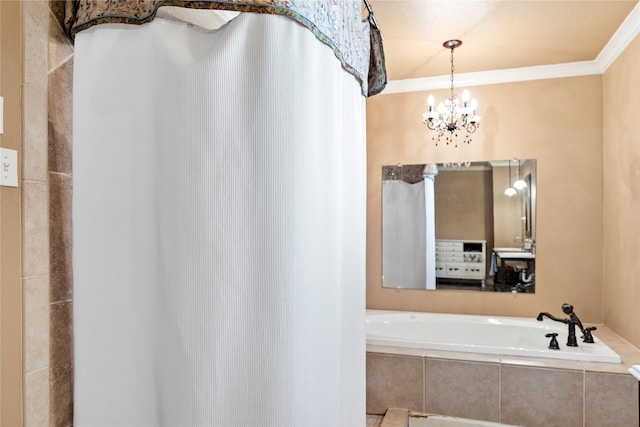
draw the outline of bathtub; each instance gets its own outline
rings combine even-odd
[[[597,330],[594,334],[594,344],[583,343],[580,339],[581,333],[577,328],[578,347],[567,347],[568,326],[563,324],[546,319],[540,322],[533,318],[448,314],[374,310],[367,310],[366,323],[367,345],[389,346],[504,355],[615,363],[621,363],[620,356],[597,338]],[[548,348],[550,339],[544,335],[553,332],[558,333],[557,339],[560,345],[560,350],[552,350]]]

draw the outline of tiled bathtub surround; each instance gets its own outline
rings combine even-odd
[[[47,125],[47,41],[49,13],[47,1],[24,1],[20,2],[22,21],[22,81],[21,87],[23,103],[22,120],[22,148],[21,152],[22,180],[19,184],[22,190],[22,247],[23,327],[23,397],[23,426],[49,426],[50,333],[49,314],[49,247]]]
[[[63,18],[64,2],[50,0],[48,14],[49,29],[48,36],[48,144],[49,221],[50,280],[49,300],[50,304],[50,321],[49,426],[64,427],[73,425],[73,361],[72,296],[71,233],[72,160],[72,88],[73,66],[73,46],[64,33],[60,23]]]
[[[406,408],[415,411],[534,427],[555,425],[572,426],[639,426],[638,381],[625,371],[630,365],[640,361],[640,352],[603,327],[599,327],[598,336],[620,354],[623,360],[622,364],[576,362],[548,359],[530,359],[489,355],[369,346],[367,354],[367,414],[384,414],[388,407]]]
[[[73,47],[63,33],[58,20],[64,2],[41,0],[22,0],[21,4],[22,12],[23,101],[22,193],[23,215],[23,240],[22,263],[24,298],[23,336],[24,362],[24,426],[67,426],[72,424],[72,369],[70,212],[71,188],[71,96]]]

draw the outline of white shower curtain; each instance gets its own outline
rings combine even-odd
[[[412,184],[399,180],[383,180],[382,185],[383,211],[383,233],[382,237],[383,253],[383,286],[422,289],[427,288],[426,241],[425,188],[424,181]]]
[[[365,340],[364,323],[365,253],[365,105],[357,79],[343,70],[331,49],[318,41],[308,29],[280,15],[242,14],[215,32],[160,19],[142,26],[100,25],[77,34],[75,47],[74,92],[73,263],[74,267],[75,425],[144,426],[172,425],[259,426],[361,426],[365,419]]]

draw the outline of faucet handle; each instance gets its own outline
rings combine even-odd
[[[584,335],[582,336],[583,340],[583,342],[588,343],[594,343],[594,340],[592,335],[591,332],[592,331],[597,329],[597,327],[591,326],[593,327],[588,327],[584,329]]]
[[[551,338],[550,343],[548,348],[551,349],[555,350],[559,350],[560,348],[556,337],[558,336],[558,333],[549,333],[545,335],[545,337],[550,338]]]

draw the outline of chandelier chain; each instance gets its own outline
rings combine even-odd
[[[451,66],[450,69],[451,72],[450,77],[451,86],[450,89],[452,97],[453,99],[454,89],[454,73],[455,69],[454,62],[454,49],[452,46],[451,50],[450,61]]]

